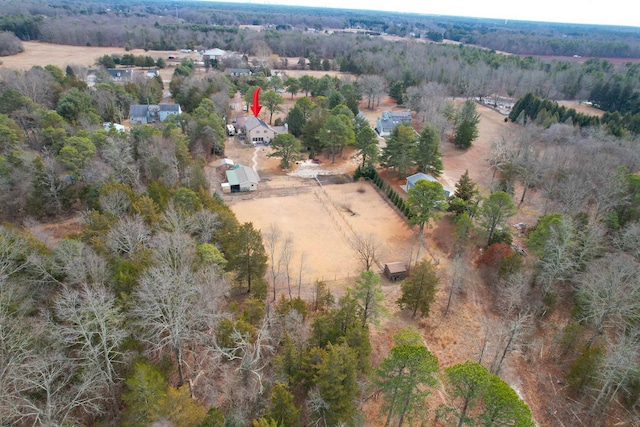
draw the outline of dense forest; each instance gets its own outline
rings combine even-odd
[[[0,68],[0,342],[0,424],[23,426],[356,426],[380,423],[403,425],[534,425],[534,418],[564,425],[609,425],[611,420],[637,425],[640,396],[640,230],[639,69],[636,63],[617,66],[602,58],[577,62],[498,54],[491,48],[525,54],[638,57],[637,42],[629,29],[498,22],[356,11],[180,2],[2,1],[0,52],[18,53],[22,41],[37,40],[62,44],[172,50],[219,47],[242,55],[207,64],[207,72],[199,72],[191,59],[176,65],[169,86],[157,77],[115,83],[102,74],[92,88],[85,83],[86,70],[71,64],[64,69],[45,64],[23,71]],[[241,223],[211,186],[204,168],[214,155],[226,152],[225,120],[232,97],[239,92],[248,100],[259,86],[263,91],[263,105],[272,114],[280,108],[283,93],[300,96],[284,117],[291,133],[273,141],[271,151],[284,168],[302,152],[310,158],[322,151],[328,160],[354,149],[361,161],[356,175],[371,179],[422,238],[437,220],[449,226],[443,265],[420,260],[400,286],[398,306],[414,326],[395,330],[387,353],[372,361],[371,331],[387,315],[380,278],[373,270],[377,242],[364,237],[353,245],[363,269],[338,299],[321,280],[314,284],[311,299],[277,294],[269,287],[284,264],[288,280],[291,249],[278,229],[258,230],[251,222]],[[462,151],[477,139],[479,119],[474,100],[491,95],[519,98],[486,159],[495,178],[485,193],[464,173],[447,199],[440,183],[419,184],[404,200],[382,178],[381,172],[405,175],[416,171],[443,174],[442,142],[450,140]],[[480,276],[486,310],[476,358],[443,367],[425,343],[421,319],[447,315],[470,286],[470,276]],[[502,375],[516,353],[547,382],[560,390],[534,414]],[[396,127],[380,150],[377,136],[359,112],[388,96],[414,113],[413,123]],[[104,122],[123,123],[132,104],[160,103],[166,88],[184,112],[162,123],[132,126],[128,133],[102,127]],[[97,66],[151,67],[152,56],[127,54],[96,57]],[[37,233],[40,222],[71,220],[80,225],[53,243]],[[305,76],[283,79],[271,72],[275,67],[350,72],[350,78]],[[557,104],[562,99],[584,99],[607,112],[600,119]],[[508,222],[523,208],[540,218],[516,236]],[[445,314],[431,312],[437,289],[448,294]],[[251,68],[252,74],[231,78],[224,69],[239,66]],[[363,406],[379,400],[380,413],[364,413]],[[408,36],[400,42],[385,40],[382,33]],[[337,31],[356,26],[369,32],[356,34]],[[239,28],[244,25],[265,25],[263,32]],[[435,43],[443,38],[464,42],[459,45]],[[466,98],[458,107],[451,100]]]

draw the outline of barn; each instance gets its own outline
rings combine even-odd
[[[257,173],[252,168],[242,165],[237,164],[231,169],[226,171],[226,177],[232,193],[237,192],[256,191],[258,187],[258,183],[260,179]]]

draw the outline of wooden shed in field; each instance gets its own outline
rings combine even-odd
[[[392,281],[402,280],[407,277],[408,271],[406,265],[402,262],[392,262],[384,264],[384,274],[388,279]]]

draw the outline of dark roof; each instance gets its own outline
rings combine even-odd
[[[245,128],[249,131],[259,126],[262,126],[271,129],[271,128],[267,123],[260,119],[254,116],[251,116],[247,118],[246,117]]]
[[[129,117],[146,117],[147,115],[148,109],[148,105],[131,105],[130,108]]]
[[[177,113],[180,112],[180,105],[178,104],[159,104],[160,110],[160,111],[167,112],[173,112]]]
[[[394,274],[403,273],[407,271],[406,265],[402,262],[392,262],[390,263],[386,263],[385,265],[385,269],[389,271],[390,274]]]

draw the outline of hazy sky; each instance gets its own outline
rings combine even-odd
[[[439,15],[446,15],[554,22],[620,25],[640,27],[640,5],[633,0],[612,0],[600,2],[577,0],[536,0],[532,1],[512,0],[407,0],[401,1],[375,0],[251,0],[248,3],[286,4],[294,5],[376,10],[390,10],[400,12],[410,12]]]

